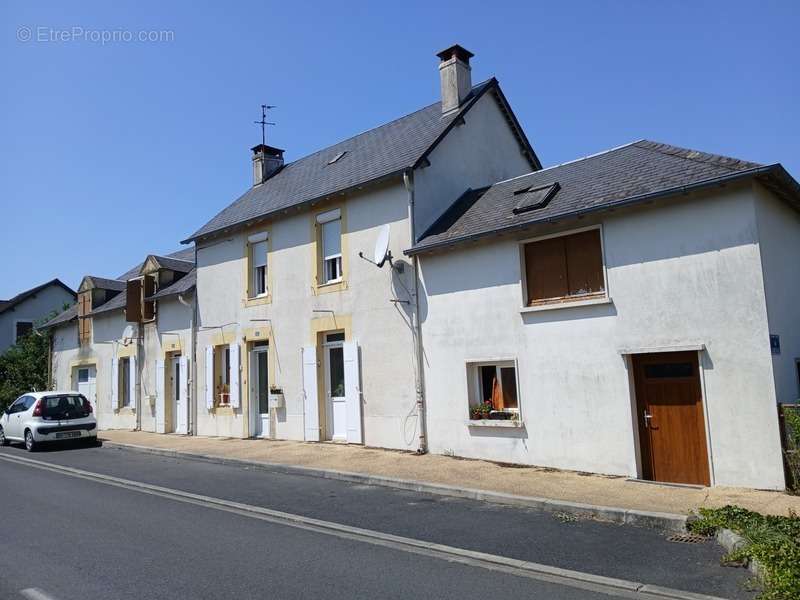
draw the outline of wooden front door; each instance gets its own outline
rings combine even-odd
[[[696,352],[671,352],[634,355],[633,359],[643,475],[646,480],[705,485],[710,485],[705,424],[699,373],[698,356]]]

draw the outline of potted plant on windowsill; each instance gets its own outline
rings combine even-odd
[[[476,406],[472,407],[471,412],[471,420],[479,420],[488,419],[490,414],[492,410],[492,406],[490,402],[483,402]]]
[[[269,408],[280,408],[284,407],[285,403],[284,393],[282,388],[275,385],[271,385],[269,389]]]

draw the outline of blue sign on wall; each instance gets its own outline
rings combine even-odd
[[[780,355],[780,339],[779,335],[770,334],[770,345],[771,351],[773,355]]]

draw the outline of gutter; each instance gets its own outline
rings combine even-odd
[[[419,421],[419,442],[417,454],[424,454],[428,452],[427,441],[427,419],[424,386],[424,364],[421,323],[419,316],[420,312],[419,273],[419,259],[416,256],[412,257],[414,280],[414,302],[413,327],[414,349],[416,364],[415,384],[417,409]],[[412,240],[416,240],[415,221],[415,199],[413,175],[413,169],[408,169],[403,174],[403,181],[409,197],[409,218]]]
[[[692,184],[674,187],[629,197],[612,203],[568,212],[542,219],[527,221],[487,231],[467,235],[405,250],[404,254],[411,257],[434,250],[441,249],[467,242],[524,229],[533,225],[544,224],[551,224],[589,214],[616,209],[656,199],[680,194],[685,195],[691,192],[703,189],[754,177],[765,174],[773,174],[780,169],[785,172],[780,164],[773,164],[701,181]]]

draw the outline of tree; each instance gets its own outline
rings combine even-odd
[[[48,338],[31,331],[0,356],[0,410],[3,410],[20,395],[35,390],[45,390],[48,382],[47,364],[48,360]]]

